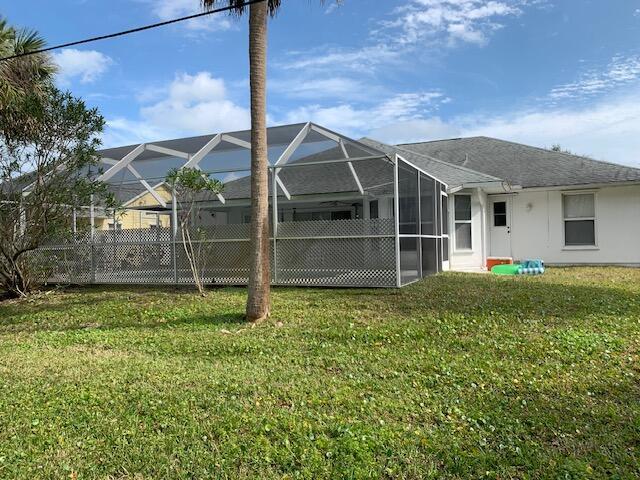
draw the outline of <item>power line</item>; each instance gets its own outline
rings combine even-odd
[[[42,53],[58,49],[70,47],[131,34],[184,21],[198,18],[221,12],[230,11],[237,8],[236,6],[226,6],[174,19],[147,25],[127,30],[105,35],[85,39],[36,50],[17,54],[11,56],[0,58],[0,62],[28,56]],[[267,0],[248,0],[244,2],[244,6],[248,6],[254,4],[266,1]]]

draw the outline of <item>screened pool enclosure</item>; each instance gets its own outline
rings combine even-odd
[[[394,153],[390,155],[312,123],[268,128],[272,283],[278,285],[364,287],[398,287],[448,268],[447,186]],[[218,194],[197,196],[187,231],[196,247],[203,283],[213,285],[246,285],[248,277],[250,206],[250,131],[239,131],[101,150],[101,178],[124,206],[111,212],[97,204],[73,211],[69,234],[36,250],[33,257],[47,282],[86,284],[188,284],[194,281],[183,245],[184,230],[179,227],[184,202],[164,183],[168,171],[175,168],[198,168],[203,174],[221,181],[225,187]]]

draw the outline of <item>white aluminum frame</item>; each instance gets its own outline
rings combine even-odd
[[[351,158],[347,149],[347,144],[351,140],[316,125],[308,121],[301,129],[274,164],[268,167],[272,176],[272,233],[274,264],[274,283],[278,283],[277,253],[279,236],[278,217],[279,188],[287,200],[292,200],[292,196],[278,174],[282,169],[332,163],[345,163],[354,181],[358,192],[363,198],[363,209],[367,205],[369,198],[354,166],[354,162],[378,159],[391,162],[393,170],[393,194],[394,198],[393,213],[394,234],[382,236],[394,239],[395,253],[396,287],[404,286],[402,280],[400,242],[401,237],[434,238],[438,240],[436,252],[439,271],[444,266],[440,251],[443,245],[443,238],[451,238],[450,232],[445,235],[442,223],[439,234],[433,235],[421,235],[420,225],[417,235],[400,234],[399,175],[399,162],[403,162],[417,173],[418,194],[420,194],[421,174],[435,181],[440,193],[439,199],[449,196],[440,187],[449,188],[446,183],[407,160],[400,154],[387,155],[363,145],[362,150],[373,155]],[[251,143],[227,133],[220,133],[213,136],[194,154],[150,143],[143,143],[135,147],[119,160],[105,157],[100,160],[111,167],[97,179],[104,182],[126,168],[144,188],[165,209],[168,203],[158,193],[157,189],[163,182],[152,187],[136,169],[132,162],[144,152],[148,151],[179,158],[185,161],[181,168],[200,168],[201,161],[224,141],[251,151]],[[335,142],[343,157],[320,162],[298,162],[287,164],[312,131]],[[177,201],[175,192],[171,193],[171,201],[172,236],[175,240],[177,234]],[[90,208],[91,236],[95,237],[95,207],[92,200]],[[418,242],[418,279],[423,276],[420,244]],[[357,235],[359,236],[317,237],[312,238],[375,238],[379,236]],[[203,176],[217,173],[230,172],[226,169],[217,171],[203,172]],[[218,195],[218,199],[222,204],[226,203],[225,197]],[[421,205],[418,199],[418,214],[421,222]],[[438,209],[442,210],[441,205],[434,205],[436,218]],[[449,222],[441,213],[439,222]],[[227,242],[234,240],[222,239],[213,241]],[[245,167],[234,171],[247,171]],[[174,250],[174,272],[176,259]],[[287,236],[286,240],[296,240]],[[453,248],[450,240],[449,249]],[[368,208],[364,216],[369,214]]]
[[[397,286],[400,287],[414,283],[424,277],[424,273],[422,270],[422,253],[421,242],[417,246],[417,252],[418,262],[417,269],[419,278],[402,284],[400,254],[400,238],[432,238],[436,239],[436,257],[438,265],[437,271],[443,271],[446,263],[442,258],[441,251],[443,248],[443,239],[447,237],[449,245],[448,257],[450,253],[451,244],[450,235],[443,233],[442,222],[445,221],[443,217],[441,204],[436,203],[442,201],[442,195],[448,198],[448,194],[439,189],[440,195],[434,196],[434,221],[438,221],[438,212],[440,209],[440,234],[430,235],[423,235],[421,232],[421,204],[420,200],[421,188],[421,182],[419,173],[417,176],[418,210],[419,228],[417,234],[400,234],[399,229],[399,180],[398,165],[400,161],[417,171],[434,180],[435,184],[442,184],[447,189],[448,185],[419,167],[408,161],[399,154],[394,154],[394,209],[395,225],[396,247],[396,266]],[[449,261],[447,261],[447,269]]]

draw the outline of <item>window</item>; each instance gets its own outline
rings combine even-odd
[[[471,195],[455,195],[455,246],[456,250],[471,250],[472,246],[471,217]]]
[[[500,202],[493,202],[493,211],[494,227],[503,227],[507,226],[507,215],[506,204],[505,200]]]
[[[565,246],[595,246],[595,194],[591,193],[581,193],[579,194],[563,194],[563,201]]]

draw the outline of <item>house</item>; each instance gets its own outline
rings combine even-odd
[[[473,137],[399,145],[400,151],[431,158],[488,175],[504,183],[501,189],[480,185],[459,185],[449,180],[451,212],[449,220],[454,237],[451,253],[451,269],[484,268],[486,256],[508,256],[516,259],[541,258],[548,264],[567,265],[640,265],[640,169],[596,160],[587,157],[549,150],[486,137]]]
[[[170,215],[157,210],[158,198],[162,198],[166,203],[171,201],[171,190],[163,183],[158,183],[152,188],[155,195],[142,186],[137,187],[132,185],[125,189],[114,189],[118,194],[118,199],[122,205],[121,211],[116,212],[115,215],[103,215],[95,217],[95,230],[117,230],[166,228],[170,227]]]
[[[402,286],[442,270],[482,271],[488,257],[541,258],[548,264],[609,264],[640,265],[640,169],[483,137],[390,146],[367,138],[355,140],[312,123],[269,127],[268,138],[272,278],[273,284],[331,286]],[[170,168],[193,167],[225,183],[223,192],[200,198],[193,228],[197,228],[205,284],[245,284],[248,276],[250,205],[250,131],[237,131],[107,149],[100,152],[105,168],[100,178],[126,206],[124,213],[111,219],[91,218],[92,231],[113,228],[90,236],[91,248],[72,250],[92,257],[77,259],[75,277],[97,283],[190,283],[190,269],[182,248],[177,222],[180,202],[162,182]],[[65,246],[48,246],[57,256]]]

